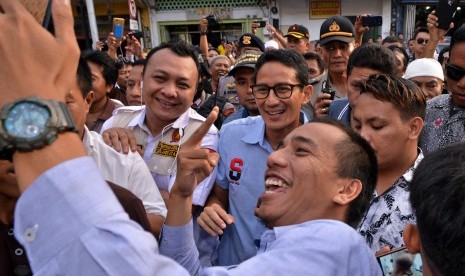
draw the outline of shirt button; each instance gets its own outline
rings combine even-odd
[[[8,231],[8,235],[10,236],[14,235],[14,228],[10,228]]]
[[[15,255],[20,256],[22,255],[24,251],[23,250],[22,248],[17,248],[15,251]]]
[[[24,237],[27,242],[32,242],[34,241],[36,237],[36,233],[39,227],[40,226],[36,224],[31,228],[26,229],[25,234],[24,232]]]

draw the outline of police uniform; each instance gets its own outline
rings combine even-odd
[[[130,107],[125,107],[115,110],[112,117],[107,120],[103,126],[102,132],[107,129],[115,127],[127,128],[132,130],[137,140],[137,143],[144,149],[144,154],[143,158],[147,165],[159,189],[170,191],[174,184],[176,173],[176,161],[177,155],[182,145],[202,123],[206,119],[190,108],[184,113],[174,122],[166,126],[159,135],[153,137],[145,122],[146,114],[146,106],[137,107],[132,106]],[[207,178],[197,185],[193,195],[193,204],[203,206],[211,190],[216,174],[216,168]],[[207,134],[203,139],[201,146],[207,148],[218,151],[218,131],[213,125]]]

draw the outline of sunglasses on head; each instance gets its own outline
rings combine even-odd
[[[419,38],[416,40],[418,44],[421,44],[426,43],[424,44],[428,43],[429,39]]]
[[[449,64],[447,64],[445,65],[447,76],[448,78],[455,81],[459,81],[461,79],[465,76],[465,69],[464,69],[460,67]]]

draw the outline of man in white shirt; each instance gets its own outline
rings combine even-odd
[[[159,191],[145,163],[139,154],[131,152],[127,155],[119,153],[104,143],[102,138],[99,133],[90,130],[85,126],[85,122],[93,97],[91,77],[90,71],[88,65],[81,59],[78,69],[77,80],[75,88],[69,91],[65,98],[68,107],[79,130],[79,134],[86,149],[87,154],[94,160],[103,176],[104,179],[130,190],[134,194],[142,201],[153,232],[157,237],[160,232],[161,226],[166,216],[166,208]]]

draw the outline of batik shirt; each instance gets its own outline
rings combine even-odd
[[[403,245],[403,232],[407,223],[415,223],[416,221],[409,199],[409,184],[413,176],[413,172],[423,158],[423,154],[421,150],[412,167],[404,174],[387,190],[383,194],[379,195],[375,192],[371,201],[369,209],[358,228],[358,230],[374,253],[379,251],[382,247],[387,246],[391,248],[396,248]]]
[[[452,107],[452,102],[449,94],[445,94],[436,97],[427,102],[427,106],[424,127],[420,138],[419,145],[425,153],[427,153],[456,143],[465,142],[465,108]]]

